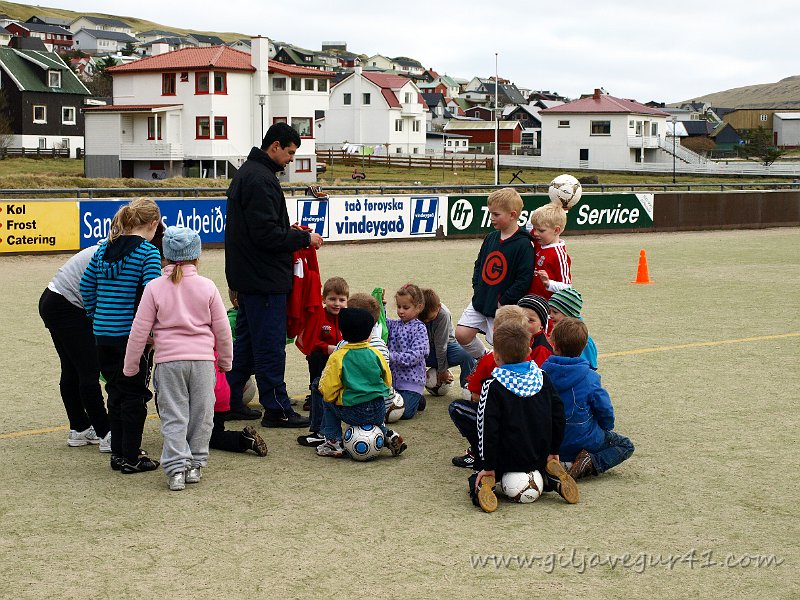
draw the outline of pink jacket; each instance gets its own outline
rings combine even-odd
[[[215,360],[214,349],[218,352],[218,364],[221,371],[230,371],[232,361],[232,335],[224,304],[215,284],[209,279],[198,275],[195,265],[182,265],[183,279],[176,285],[169,278],[175,265],[168,265],[162,270],[164,275],[146,284],[131,330],[127,346],[123,372],[127,377],[138,373],[140,359],[151,330],[154,338],[156,363],[184,360]]]

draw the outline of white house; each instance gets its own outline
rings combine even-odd
[[[11,39],[13,37],[11,32],[4,28],[5,27],[0,26],[0,46],[8,46]]]
[[[73,47],[76,49],[88,54],[99,54],[114,53],[125,49],[130,44],[138,44],[138,40],[132,36],[126,33],[115,31],[107,31],[82,28],[73,35]]]
[[[425,71],[424,67],[416,60],[404,57],[389,58],[380,54],[376,54],[368,58],[363,66],[373,67],[388,71],[395,71],[412,75],[422,75]]]
[[[303,140],[293,163],[285,170],[289,181],[313,181],[317,178],[313,121],[316,113],[328,108],[328,80],[333,73],[276,63],[268,60],[268,39],[253,38],[251,55],[223,46],[191,48],[144,58],[134,63],[112,67],[108,71],[113,77],[113,105],[86,109],[87,134],[85,167],[87,176],[159,178],[173,176],[227,177],[242,164],[252,147],[260,145],[264,133],[272,122],[284,119],[297,129]]]
[[[424,154],[426,146],[426,126],[425,103],[416,85],[408,78],[398,75],[376,72],[363,72],[361,67],[357,65],[352,72],[331,89],[330,106],[323,119],[317,120],[317,133],[318,143],[327,148],[339,148],[345,142],[373,147],[376,154]]]
[[[800,112],[777,112],[773,114],[773,134],[775,146],[783,146],[796,147],[800,146]]]
[[[75,33],[82,29],[92,29],[106,31],[113,31],[132,35],[133,31],[130,25],[118,19],[97,17],[93,16],[82,16],[70,22],[69,29]]]
[[[603,168],[623,168],[644,162],[666,162],[668,157],[665,146],[668,113],[631,100],[613,97],[596,89],[593,95],[575,101],[539,111],[541,123],[541,165],[554,167]]]

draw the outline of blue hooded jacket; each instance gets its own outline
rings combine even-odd
[[[596,452],[604,442],[605,431],[614,429],[614,412],[608,392],[602,387],[600,375],[591,369],[587,360],[581,357],[568,357],[551,355],[541,367],[547,373],[563,402],[566,421],[566,426],[560,452],[561,461],[572,461],[582,448],[592,453]]]

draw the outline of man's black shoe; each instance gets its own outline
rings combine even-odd
[[[245,406],[235,408],[233,407],[226,413],[224,413],[224,421],[249,420],[255,420],[261,418],[261,411]]]
[[[308,427],[310,422],[308,418],[302,416],[293,411],[291,411],[285,414],[281,412],[275,413],[268,413],[266,410],[261,422],[262,427],[275,428],[293,428]]]

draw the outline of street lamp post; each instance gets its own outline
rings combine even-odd
[[[262,141],[264,136],[264,110],[266,95],[260,94],[258,96],[261,115],[261,135]]]
[[[672,133],[673,139],[673,162],[672,179],[672,183],[675,184],[676,182],[676,144],[677,130],[676,132],[677,115],[672,115],[671,119],[673,127]]]

